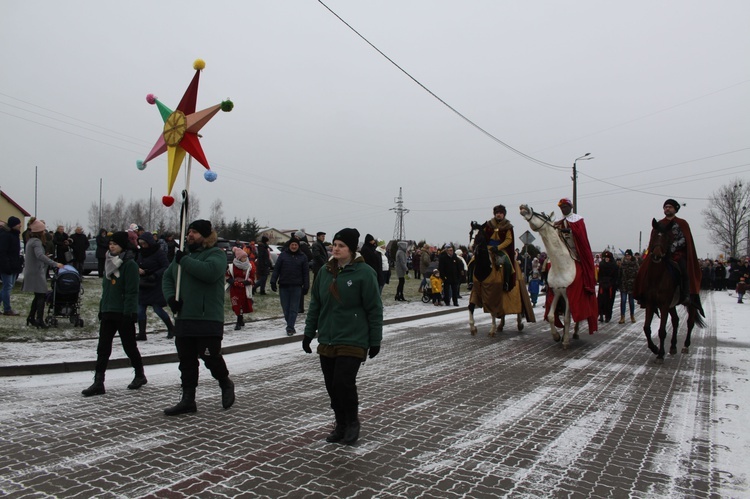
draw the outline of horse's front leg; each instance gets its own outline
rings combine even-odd
[[[662,364],[664,360],[665,350],[664,345],[666,340],[667,334],[666,327],[669,314],[669,310],[660,310],[661,314],[659,330],[659,346],[657,356],[655,363]]]
[[[658,348],[653,341],[651,335],[651,323],[653,319],[654,313],[653,308],[649,305],[646,309],[644,321],[644,333],[647,339],[648,347],[654,354],[658,354]]]
[[[473,337],[477,334],[477,329],[475,325],[474,315],[475,305],[471,302],[468,307],[469,313],[469,320],[470,332]]]
[[[677,345],[677,335],[679,327],[679,317],[676,308],[672,308],[669,312],[671,318],[672,328],[672,333],[670,349],[669,354],[674,356],[677,352],[676,343]]]
[[[564,317],[563,330],[562,343],[563,349],[568,349],[570,341],[570,330],[571,314],[570,310],[569,303],[567,296],[564,296],[565,304],[565,313]]]
[[[524,330],[524,325],[522,321],[523,317],[524,316],[520,313],[518,314],[517,315],[517,327],[519,332]]]
[[[554,292],[554,297],[550,305],[549,312],[546,318],[550,326],[551,334],[554,341],[560,341],[561,338],[559,334],[556,329],[555,322],[555,318],[556,314],[555,310],[560,297],[561,296]]]
[[[500,322],[498,328],[498,329],[501,333],[504,329],[505,325],[505,317],[506,316],[502,315],[500,317]]]
[[[497,329],[496,316],[494,313],[490,313],[491,317],[492,323],[490,331],[488,334],[489,337],[494,337],[496,333]]]

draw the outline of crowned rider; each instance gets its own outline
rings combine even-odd
[[[576,275],[573,283],[569,286],[567,291],[570,302],[572,319],[576,322],[587,320],[590,334],[598,330],[597,320],[598,312],[595,290],[596,281],[594,267],[594,260],[589,241],[586,227],[583,217],[572,212],[573,204],[569,198],[563,198],[557,203],[564,217],[554,224],[560,231],[565,242],[568,246],[571,255],[576,262]]]

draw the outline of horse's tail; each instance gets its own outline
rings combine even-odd
[[[696,311],[695,318],[695,323],[699,328],[703,329],[706,327],[706,323],[701,314]]]

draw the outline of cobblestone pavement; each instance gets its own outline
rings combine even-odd
[[[91,382],[89,373],[3,379],[0,390],[0,495],[7,497],[172,497],[401,497],[405,498],[504,497],[696,497],[747,496],[748,490],[727,489],[731,478],[714,466],[715,427],[712,414],[715,325],[695,331],[690,354],[677,354],[658,367],[645,344],[640,323],[623,326],[608,324],[595,335],[584,334],[566,351],[552,341],[546,323],[529,324],[520,334],[513,324],[495,338],[487,338],[488,316],[478,313],[480,334],[470,337],[464,313],[387,326],[382,353],[362,367],[359,378],[362,430],[360,441],[352,447],[324,442],[333,422],[315,355],[305,355],[296,343],[226,357],[237,388],[237,404],[228,411],[221,410],[218,386],[203,369],[196,414],[167,419],[160,411],[178,400],[179,384],[176,365],[148,366],[149,383],[137,392],[124,388],[133,374],[124,368],[107,372],[107,395],[85,399],[78,393]],[[707,316],[712,317],[713,299],[706,299]]]

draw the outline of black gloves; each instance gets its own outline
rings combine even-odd
[[[377,346],[371,346],[369,349],[369,357],[370,359],[374,358],[378,354],[380,350],[380,346],[379,345]]]
[[[179,265],[182,258],[184,257],[185,253],[182,251],[178,249],[175,252],[175,257],[174,255],[175,261],[178,265]]]
[[[233,285],[235,280],[233,276],[232,278],[231,276],[227,278],[226,281],[230,286]]]
[[[312,353],[312,350],[310,346],[312,339],[312,338],[304,334],[302,342],[302,346],[303,350],[307,353]]]
[[[309,289],[308,287],[302,287],[302,294],[305,295],[308,293]]]
[[[249,280],[244,280],[243,282],[245,286],[250,286],[254,284]]]
[[[168,301],[168,304],[173,314],[178,314],[180,311],[183,304],[183,300],[181,300],[177,301],[174,297],[170,297]]]
[[[271,285],[271,289],[273,292],[277,292],[277,287],[276,283],[272,282]]]

